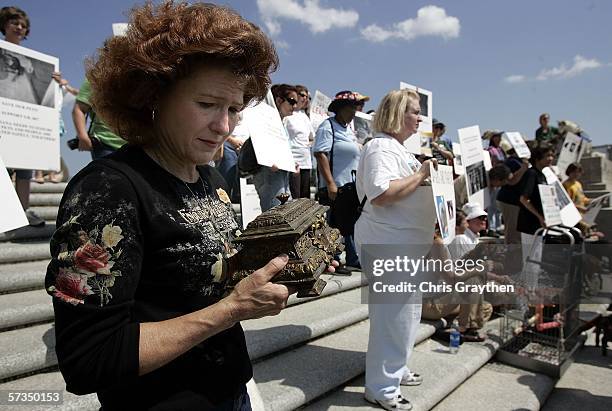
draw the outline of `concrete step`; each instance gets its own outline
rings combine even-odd
[[[360,321],[367,317],[367,306],[361,303],[361,289],[354,289],[289,307],[277,316],[243,322],[250,353],[253,359],[305,342],[313,338]],[[54,351],[55,343],[54,324],[43,324],[0,333],[0,380],[57,365],[57,358]]]
[[[485,365],[454,391],[433,408],[433,411],[451,411],[465,409],[476,411],[498,410],[502,411],[521,410],[531,410],[536,411],[540,409],[554,387],[555,380],[548,376],[516,368],[497,362],[491,362]]]
[[[0,242],[0,265],[4,264],[17,263],[31,261],[41,260],[50,258],[49,241],[38,241],[36,242],[25,242],[21,243],[15,242]]]
[[[63,193],[32,193],[29,198],[30,202],[30,206],[53,206],[58,207],[60,203]]]
[[[55,221],[46,220],[46,224],[42,227],[35,227],[27,226],[14,230],[9,231],[4,233],[0,233],[0,242],[13,241],[25,241],[46,239],[50,239],[54,232],[56,227]]]
[[[602,356],[600,347],[595,346],[594,333],[591,332],[583,349],[576,353],[574,361],[558,381],[542,408],[543,411],[571,411],[575,410],[606,411],[612,409],[612,369],[612,351],[608,348],[608,356]]]
[[[66,187],[67,183],[63,182],[64,183],[47,183],[41,184],[35,183],[31,183],[31,193],[63,193]]]
[[[40,217],[47,221],[55,221],[57,218],[58,211],[58,207],[56,206],[33,206],[29,208]]]
[[[412,387],[401,387],[402,394],[411,401],[414,410],[428,410],[433,407],[467,379],[492,358],[499,346],[499,319],[488,322],[483,331],[490,337],[484,343],[464,343],[460,348],[457,354],[450,354],[446,345],[432,339],[426,339],[423,343],[416,345],[409,363],[410,369],[423,375],[424,381],[420,386]],[[342,387],[338,390],[307,405],[304,409],[311,410],[380,410],[364,399],[364,377],[360,376]],[[364,365],[362,360],[362,370]]]
[[[55,411],[98,411],[101,407],[96,394],[91,394],[82,396],[78,396],[65,391],[65,383],[60,371],[51,371],[33,375],[28,377],[0,384],[0,390],[33,390],[37,391],[44,390],[63,390],[63,404],[51,406],[47,405],[34,406],[34,405],[15,407],[14,410],[41,411],[47,411],[51,409]],[[8,409],[0,405],[0,410]]]
[[[583,183],[583,190],[588,191],[599,191],[606,190],[607,188],[605,183],[600,181],[598,182]]]
[[[8,264],[0,264],[0,294],[5,293],[9,293],[38,288],[43,288],[46,270],[50,260],[46,259],[36,261]]]
[[[53,320],[54,313],[51,298],[44,289],[25,292],[0,295],[0,330],[13,327]]]
[[[292,410],[302,406],[342,386],[359,375],[363,374],[365,365],[365,353],[367,349],[369,322],[364,321],[316,340],[311,341],[306,345],[270,358],[254,365],[254,379],[257,383],[266,410]],[[417,344],[429,338],[434,332],[435,328],[431,325],[422,323],[419,328],[417,338]],[[354,400],[348,409],[353,409]],[[290,368],[285,364],[294,364]],[[310,409],[312,403],[305,408]]]

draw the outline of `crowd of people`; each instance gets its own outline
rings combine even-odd
[[[69,391],[79,394],[96,392],[104,410],[131,408],[249,410],[250,406],[246,385],[253,374],[240,321],[280,313],[293,290],[270,281],[289,262],[286,255],[278,256],[227,293],[223,281],[228,259],[237,252],[232,241],[241,233],[231,205],[240,200],[240,176],[252,177],[263,212],[280,203],[279,195],[310,199],[313,186],[316,200],[330,207],[328,222],[341,230],[345,247],[344,262],[339,254],[327,270],[340,275],[361,270],[360,251],[369,244],[408,246],[409,257],[416,260],[436,251],[456,261],[473,251],[484,236],[501,237],[506,244],[532,244],[535,230],[546,226],[538,185],[547,183],[542,170],[554,163],[560,132],[549,124],[549,114],[542,114],[529,159],[519,157],[500,130],[487,130],[482,136],[493,165],[486,178],[491,201],[487,208],[469,200],[465,175],[455,175],[456,237],[447,247],[441,241],[430,181],[430,167],[455,164],[452,143],[444,123],[434,118],[430,157],[411,153],[403,143],[416,132],[422,119],[418,93],[406,89],[387,92],[372,115],[371,135],[358,137],[353,120],[371,98],[349,89],[336,93],[327,110],[331,115],[314,130],[309,117],[310,91],[303,85],[271,84],[270,75],[280,63],[271,40],[257,27],[226,7],[166,1],[158,5],[147,4],[132,10],[127,35],[108,38],[87,68],[86,78],[77,91],[56,73],[54,79],[77,98],[72,113],[80,150],[91,152],[92,162],[69,181],[60,205],[45,285],[54,302],[57,359]],[[433,300],[369,305],[370,331],[366,361],[365,400],[389,410],[411,409],[410,401],[401,394],[400,385],[419,385],[425,377],[408,366],[421,318],[449,323],[456,318],[464,342],[482,342],[481,330],[493,311],[484,298],[469,304],[454,304],[444,296]],[[291,172],[264,165],[240,169],[254,151],[248,129],[240,114],[253,101],[265,101],[269,90],[287,135],[296,168]],[[7,41],[19,44],[30,31],[28,15],[17,7],[4,7],[0,24]],[[582,191],[580,164],[570,165],[564,186],[580,211],[585,212],[589,200]],[[26,211],[32,170],[16,170],[16,189]],[[464,278],[475,283],[511,281],[492,266],[484,274],[468,273]],[[346,224],[347,206],[358,210],[354,220]],[[33,213],[27,212],[32,226],[41,224]]]

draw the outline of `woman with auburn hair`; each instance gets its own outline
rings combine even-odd
[[[95,60],[90,62],[87,77],[91,81],[93,108],[128,144],[107,157],[92,162],[70,181],[61,203],[57,221],[58,228],[51,241],[52,258],[46,274],[46,288],[53,297],[56,325],[56,350],[60,368],[70,392],[81,394],[96,392],[104,410],[153,409],[198,409],[247,410],[251,408],[245,385],[253,375],[240,320],[278,314],[286,305],[290,290],[269,280],[287,263],[287,255],[278,256],[235,287],[226,297],[224,281],[228,258],[236,252],[231,243],[239,230],[221,175],[207,165],[234,128],[241,110],[252,101],[264,99],[270,82],[269,74],[278,66],[276,50],[260,29],[228,8],[210,4],[167,1],[157,6],[150,3],[132,10],[127,36],[110,38]]]
[[[376,135],[363,149],[359,163],[356,183],[358,195],[361,201],[366,197],[362,213],[355,226],[355,243],[361,256],[368,254],[368,245],[395,246],[398,253],[416,261],[427,255],[433,243],[435,224],[435,209],[431,187],[425,183],[430,174],[430,163],[437,167],[436,159],[427,160],[421,164],[403,145],[404,141],[415,133],[421,120],[419,98],[416,92],[407,89],[390,91],[382,100],[376,112],[373,125]],[[406,367],[414,345],[421,314],[420,297],[406,294],[402,296],[369,293],[369,309],[370,327],[368,349],[366,356],[366,378],[365,399],[387,410],[407,410],[412,408],[411,403],[401,394],[400,385],[419,385],[423,378]],[[371,267],[363,266],[368,278],[372,278]],[[384,275],[388,278],[399,274],[392,272]]]

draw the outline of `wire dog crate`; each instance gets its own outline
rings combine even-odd
[[[499,332],[503,343],[497,353],[498,360],[507,364],[559,378],[571,363],[573,354],[584,343],[585,337],[580,334],[579,305],[582,283],[582,259],[584,252],[580,232],[573,228],[557,226],[552,228],[541,229],[536,232],[536,241],[532,246],[523,268],[520,280],[526,291],[524,298],[517,308],[507,309],[503,314]]]

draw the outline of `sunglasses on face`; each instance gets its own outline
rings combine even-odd
[[[477,217],[478,220],[483,221],[487,221],[488,219],[488,217],[486,216],[481,216]]]
[[[284,100],[291,105],[294,106],[298,104],[298,102],[294,99],[290,97],[284,97]]]
[[[298,93],[298,95],[304,98],[308,98],[309,97],[307,93],[303,92],[299,92],[301,93]]]

